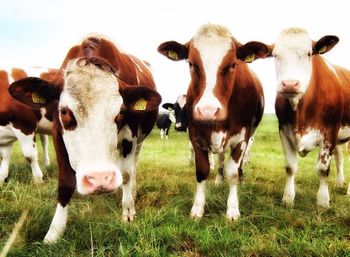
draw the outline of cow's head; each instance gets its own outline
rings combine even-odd
[[[121,111],[144,112],[150,111],[158,108],[161,98],[158,93],[144,86],[128,86],[117,78],[109,65],[101,60],[95,58],[89,59],[81,58],[70,61],[65,70],[63,80],[63,87],[58,87],[45,80],[37,78],[29,78],[17,81],[11,85],[9,91],[13,97],[32,107],[43,107],[54,101],[58,104],[55,122],[55,127],[61,135],[71,166],[76,173],[77,191],[82,194],[89,194],[114,190],[122,184],[122,175],[116,164],[118,121],[121,115]]]
[[[281,33],[276,42],[273,46],[270,46],[270,54],[274,57],[277,83],[277,93],[282,93],[291,103],[295,107],[304,94],[308,87],[312,74],[312,56],[325,53],[332,49],[335,44],[339,41],[338,37],[329,35],[323,37],[317,41],[313,41],[309,36],[306,30],[299,28],[290,28],[281,32]]]
[[[175,130],[178,131],[186,132],[188,125],[187,115],[186,106],[186,95],[180,95],[177,99],[174,105],[175,115],[176,122],[175,123]]]
[[[187,59],[189,64],[191,79],[187,96],[193,98],[191,100],[190,113],[193,113],[193,119],[201,121],[221,121],[227,119],[227,110],[231,94],[233,90],[236,70],[241,61],[247,62],[251,62],[256,59],[264,57],[269,50],[264,44],[257,42],[252,42],[242,45],[234,39],[227,28],[217,25],[210,24],[202,26],[192,39],[184,45],[174,41],[165,42],[158,47],[158,51],[171,60],[180,60]]]

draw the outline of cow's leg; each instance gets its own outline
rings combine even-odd
[[[231,154],[227,164],[226,170],[226,174],[229,186],[229,194],[227,202],[227,208],[226,217],[230,220],[237,220],[240,216],[238,196],[237,192],[238,186],[240,180],[239,175],[240,177],[239,171],[241,167],[244,154],[247,146],[247,142],[243,141],[235,146],[231,151]]]
[[[285,157],[286,169],[286,182],[284,190],[284,192],[282,200],[286,205],[293,205],[294,200],[295,196],[295,188],[294,181],[295,175],[297,172],[298,165],[297,160],[297,153],[295,149],[282,130],[279,131],[279,132],[284,152]]]
[[[343,187],[344,185],[345,180],[344,179],[344,160],[342,151],[342,147],[341,145],[337,145],[335,148],[334,155],[337,172],[336,183],[336,187]]]
[[[165,134],[167,140],[168,138],[169,132],[169,128],[168,126],[165,130]]]
[[[43,241],[47,244],[55,243],[63,234],[65,230],[67,222],[68,210],[68,204],[70,200],[73,195],[76,185],[75,171],[71,167],[69,163],[69,158],[66,150],[61,136],[54,129],[53,134],[55,144],[55,148],[59,171],[58,176],[58,202],[54,216],[49,229]]]
[[[35,133],[30,134],[26,135],[19,130],[15,130],[15,133],[17,138],[19,142],[23,153],[26,159],[30,164],[32,170],[33,178],[34,183],[38,184],[43,182],[43,174],[40,168],[38,160],[38,153],[35,141]]]
[[[189,151],[190,149],[189,160],[190,164],[194,164],[195,160],[194,154],[194,150],[191,142],[189,142]]]
[[[210,169],[210,170],[214,170],[215,168],[215,163],[214,154],[212,152],[208,152],[209,157]]]
[[[136,167],[138,158],[138,154],[140,150],[141,146],[137,147],[136,144],[136,137],[130,140],[126,139],[122,140],[120,151],[120,155],[117,164],[123,175],[123,183],[122,188],[123,192],[122,201],[122,217],[125,222],[133,221],[135,214],[136,214],[134,201],[133,194],[135,194],[136,186]]]
[[[63,234],[66,228],[68,212],[68,204],[74,192],[75,188],[75,178],[74,173],[71,174],[73,175],[63,179],[59,178],[58,198],[58,202],[54,216],[49,229],[43,241],[48,244],[55,243]]]
[[[42,144],[44,158],[44,162],[45,166],[49,166],[50,164],[49,149],[48,151],[49,145],[49,140],[48,135],[42,134],[40,132],[39,136],[40,135],[41,144]]]
[[[164,136],[164,130],[162,129],[160,129],[160,136],[162,140]]]
[[[205,197],[205,187],[206,179],[208,178],[210,169],[209,164],[208,156],[208,152],[199,148],[198,146],[194,146],[193,148],[194,150],[196,169],[197,186],[195,194],[194,201],[190,214],[191,217],[196,218],[200,218],[202,217],[204,213]]]
[[[9,170],[9,165],[13,144],[12,142],[7,145],[4,145],[0,146],[0,153],[2,160],[1,159],[0,174],[0,185],[5,181],[8,176]]]
[[[215,181],[215,185],[217,185],[221,184],[224,178],[224,163],[225,153],[223,152],[218,154],[218,171]]]
[[[329,168],[332,155],[334,148],[330,144],[326,142],[322,142],[320,146],[320,151],[317,164],[317,170],[319,177],[320,182],[319,189],[317,195],[317,205],[321,207],[329,207],[329,200],[330,200],[328,188],[328,182]]]
[[[253,136],[251,137],[250,138],[248,142],[248,145],[246,151],[245,151],[242,163],[242,165],[244,165],[248,162],[249,158],[249,156],[250,150],[252,146],[254,141],[254,137]]]

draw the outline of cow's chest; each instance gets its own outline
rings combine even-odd
[[[237,133],[231,134],[226,131],[212,131],[209,133],[209,137],[205,138],[207,137],[199,136],[197,139],[197,143],[200,147],[213,153],[218,153],[223,152],[229,149],[230,148],[234,148],[234,147],[245,139],[245,134],[246,130],[247,129],[243,128]]]
[[[320,130],[315,128],[308,128],[303,131],[303,133],[298,132],[293,129],[292,126],[283,126],[283,131],[286,136],[289,140],[294,146],[294,148],[298,151],[301,156],[304,156],[309,152],[315,149],[323,141],[324,137]]]

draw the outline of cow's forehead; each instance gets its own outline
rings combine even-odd
[[[298,55],[303,55],[308,52],[312,50],[312,41],[310,37],[309,36],[307,31],[301,28],[290,28],[283,31],[282,31],[275,44],[274,51],[275,54],[292,53],[294,53]]]
[[[198,30],[193,39],[193,44],[196,49],[200,52],[201,56],[205,58],[209,58],[213,56],[223,56],[228,50],[232,48],[232,35],[228,29],[220,25],[210,24],[203,26]]]
[[[96,105],[105,104],[111,100],[114,101],[115,99],[120,97],[117,79],[116,78],[113,73],[105,71],[94,65],[93,64],[81,65],[74,60],[67,65],[65,72],[65,82],[62,94],[60,100],[60,105],[67,105],[83,113],[87,111],[87,109]]]

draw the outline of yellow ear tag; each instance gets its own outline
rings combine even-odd
[[[142,98],[140,99],[135,102],[133,110],[142,111],[142,110],[146,110],[147,105],[147,101],[144,99]]]
[[[168,53],[168,57],[172,59],[177,60],[178,58],[178,56],[176,52],[171,50],[169,50]]]
[[[46,103],[46,99],[42,97],[37,93],[36,92],[32,92],[32,102],[38,104],[44,104]]]
[[[244,62],[249,63],[253,61],[254,61],[255,57],[255,54],[254,53],[245,57]]]
[[[323,46],[318,52],[320,54],[322,54],[326,52],[327,50],[327,46]]]

